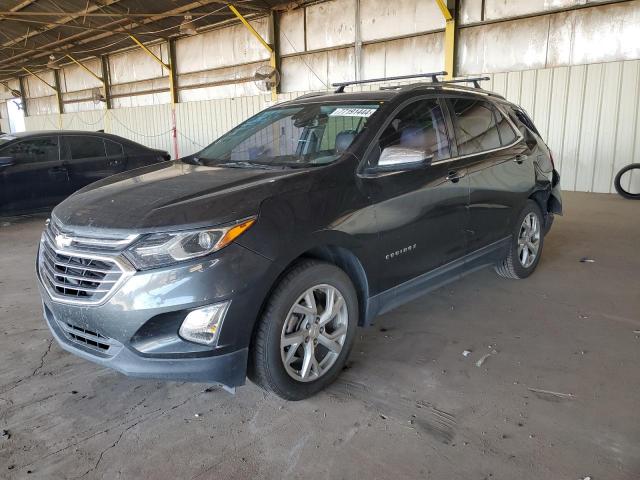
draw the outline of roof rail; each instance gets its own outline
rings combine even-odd
[[[464,83],[473,83],[474,87],[476,88],[480,88],[480,86],[479,82],[482,81],[486,81],[490,80],[490,77],[486,76],[482,77],[475,77],[455,79],[438,82],[443,84]]]
[[[438,76],[443,76],[448,74],[444,71],[439,71],[437,72],[427,73],[408,75],[391,77],[370,79],[364,80],[355,80],[344,82],[334,83],[331,85],[337,88],[334,93],[343,93],[346,86],[361,84],[374,83],[388,81],[402,80],[416,78],[431,78],[432,82],[437,83],[438,81]]]

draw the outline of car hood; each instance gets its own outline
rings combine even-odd
[[[262,201],[276,192],[281,192],[297,188],[306,188],[306,181],[299,181],[305,170],[213,167],[191,165],[180,161],[171,161],[115,175],[94,183],[73,194],[54,209],[52,216],[62,226],[80,235],[93,236],[100,232],[113,234],[124,233],[142,233],[177,230],[223,224],[257,214]],[[298,181],[292,181],[294,177],[298,177]]]

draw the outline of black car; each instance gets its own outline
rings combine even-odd
[[[62,347],[84,358],[134,376],[221,383],[232,390],[247,378],[287,399],[303,399],[322,389],[339,375],[352,347],[357,326],[371,325],[376,316],[476,269],[491,265],[505,278],[526,278],[536,269],[542,253],[544,236],[561,207],[559,180],[550,152],[524,110],[491,92],[439,82],[369,92],[310,95],[263,110],[192,157],[116,175],[98,182],[71,196],[55,208],[39,245],[38,272],[46,322]]]
[[[111,175],[136,168],[169,160],[171,156],[165,151],[152,149],[115,135],[96,132],[70,131],[40,131],[35,132],[8,134],[0,136],[0,215],[12,215],[28,213],[53,207],[62,200],[74,192],[91,183]]]

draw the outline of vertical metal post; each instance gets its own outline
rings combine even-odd
[[[175,40],[169,40],[167,44],[168,46],[169,71],[170,93],[172,106],[171,111],[172,132],[174,152],[174,159],[179,158],[179,151],[177,133],[176,106],[179,100],[178,96],[177,81],[177,76],[176,72],[177,68],[176,61]]]
[[[19,87],[21,96],[21,100],[24,118],[28,116],[27,101],[25,90],[24,79],[24,77],[23,76],[19,76],[18,79],[19,83]]]
[[[270,65],[279,72],[281,71],[280,50],[279,38],[280,36],[280,15],[278,12],[272,11],[270,15],[270,32],[272,40],[272,49],[270,53]],[[277,94],[281,92],[279,84],[271,89],[272,101],[277,101]]]
[[[355,72],[355,80],[361,80],[361,56],[362,46],[361,23],[361,9],[360,0],[355,0],[355,39],[354,50]]]
[[[61,86],[60,77],[60,69],[53,69],[54,77],[54,84],[56,91],[57,100],[59,115],[59,127],[61,131],[63,124],[62,119],[62,115],[64,112],[64,104],[60,84]]]
[[[455,9],[455,0],[435,0],[440,9],[445,21],[445,64],[444,68],[447,73],[446,79],[449,80],[455,77],[455,42],[456,32]]]
[[[112,103],[110,87],[110,80],[108,58],[105,54],[100,58],[101,64],[101,77],[105,92],[105,102],[107,110],[112,109]]]
[[[141,42],[133,35],[128,36],[144,51],[169,72],[169,79],[171,100],[171,125],[175,159],[179,158],[179,153],[177,137],[176,108],[176,104],[178,100],[177,92],[176,77],[174,70],[175,68],[175,53],[172,60],[171,47],[169,43],[169,64],[164,63],[162,59],[157,56],[152,52]]]

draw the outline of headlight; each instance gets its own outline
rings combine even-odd
[[[170,233],[164,233],[152,234],[144,237],[134,244],[125,252],[125,256],[133,263],[135,267],[141,270],[156,268],[207,255],[223,248],[233,241],[251,226],[255,221],[255,216],[226,226],[200,230]]]

